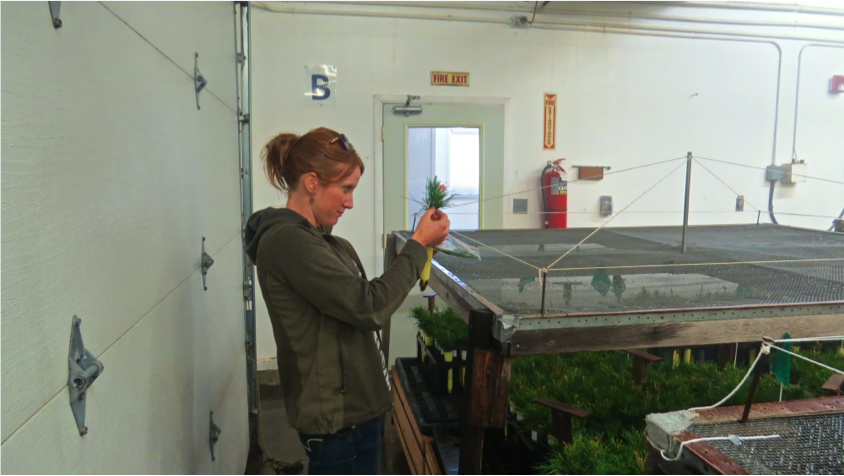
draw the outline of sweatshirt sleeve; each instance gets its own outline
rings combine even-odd
[[[427,259],[426,249],[414,240],[409,240],[392,265],[379,277],[368,281],[349,270],[321,237],[298,226],[283,226],[265,238],[269,247],[263,251],[261,258],[268,271],[282,278],[298,294],[323,313],[358,328],[366,330],[379,330],[385,326],[393,313],[383,312],[395,306],[395,302],[405,296],[416,282]]]

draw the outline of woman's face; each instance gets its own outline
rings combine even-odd
[[[329,226],[334,226],[346,210],[353,208],[353,193],[361,177],[361,172],[358,167],[354,167],[353,171],[343,179],[334,183],[326,184],[319,183],[316,188],[312,208],[315,220],[317,224]]]

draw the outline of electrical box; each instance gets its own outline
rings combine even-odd
[[[840,93],[844,93],[844,75],[834,75],[831,80],[830,85],[830,93],[835,94]]]
[[[613,203],[612,196],[600,196],[600,216],[608,216],[612,215],[613,211]]]
[[[806,183],[806,176],[808,171],[806,162],[799,162],[797,163],[793,163],[783,164],[783,176],[780,183],[787,184]]]
[[[513,198],[513,214],[527,214],[528,199]]]

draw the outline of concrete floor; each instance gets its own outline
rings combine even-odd
[[[260,422],[262,437],[261,444],[265,452],[265,456],[281,462],[292,463],[301,461],[303,468],[299,473],[287,473],[291,474],[307,474],[308,459],[304,449],[299,441],[297,433],[288,423],[276,370],[259,371],[260,395]],[[410,474],[410,470],[399,439],[396,426],[391,423],[391,419],[388,414],[385,429],[382,450],[381,474]],[[271,462],[265,462],[258,474],[278,474],[273,468]]]

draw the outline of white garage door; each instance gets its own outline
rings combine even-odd
[[[52,27],[47,2],[2,3],[2,468],[5,473],[243,473],[248,447],[241,257],[239,183],[232,7],[231,3],[126,3],[62,2],[60,30]],[[67,355],[72,315],[79,315],[85,347],[106,366],[87,395],[86,436],[80,436],[69,404]],[[201,70],[209,82],[197,111],[192,75],[196,50]],[[208,291],[203,290],[200,260],[202,236],[215,263],[207,274]],[[209,448],[209,414],[222,430],[212,463]]]

